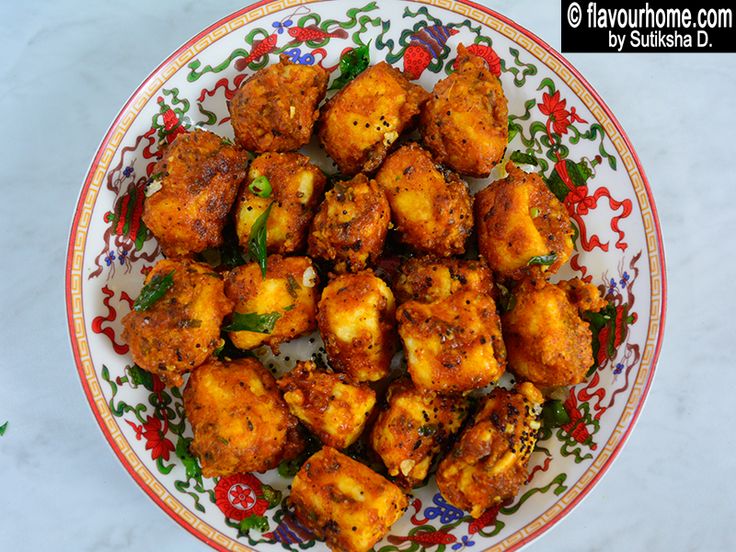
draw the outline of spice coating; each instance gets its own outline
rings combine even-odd
[[[330,447],[325,447],[306,461],[293,480],[289,503],[293,508],[297,519],[328,545],[332,550],[347,552],[368,552],[389,530],[391,525],[399,519],[408,505],[408,499],[399,488],[367,467]]]
[[[268,252],[284,254],[302,251],[305,247],[308,229],[322,195],[326,179],[323,172],[317,167],[309,162],[309,158],[299,153],[263,153],[251,163],[247,179],[241,190],[236,207],[236,229],[241,246],[247,248],[253,225],[273,201],[273,205],[266,223],[266,243]],[[266,177],[272,189],[270,197],[261,197],[251,189],[259,177]]]
[[[307,65],[291,63],[286,56],[281,56],[279,63],[261,69],[246,81],[234,95],[229,105],[231,120],[237,142],[245,149],[259,153],[270,151],[282,152],[295,150],[308,143],[311,137],[314,124],[319,115],[318,105],[326,94],[328,74],[320,65]]]
[[[240,185],[245,176],[248,158],[246,152],[231,145],[214,133],[201,130],[195,130],[177,136],[165,150],[162,158],[155,166],[147,189],[142,218],[146,225],[157,239],[165,255],[173,257],[190,255],[222,244],[222,232]]]
[[[123,318],[123,338],[128,345],[134,362],[144,369],[159,376],[166,385],[179,385],[183,382],[182,375],[203,363],[221,343],[220,326],[223,318],[232,311],[232,302],[225,296],[223,280],[209,266],[187,260],[175,260],[163,259],[156,264],[146,278],[146,283],[150,283],[153,279],[171,274],[173,285],[163,296],[144,311],[132,311]]]
[[[539,418],[543,396],[532,384],[527,382],[517,386],[511,391],[497,387],[488,395],[482,408],[476,416],[472,425],[465,429],[457,443],[440,464],[436,476],[437,485],[442,495],[450,504],[468,511],[475,519],[492,506],[515,496],[528,477],[527,469],[529,457],[535,446],[540,425]]]
[[[303,450],[303,442],[297,430],[298,421],[290,413],[279,392],[273,376],[255,358],[244,358],[225,363],[211,361],[192,373],[183,394],[184,408],[194,434],[189,450],[200,459],[203,475],[207,477],[223,476],[252,471],[262,472],[275,467],[283,460],[294,458]]]
[[[387,158],[376,175],[376,180],[386,194],[390,205],[393,223],[403,242],[418,251],[445,257],[464,253],[466,242],[473,228],[472,198],[466,185],[458,176],[435,165],[430,153],[413,143],[401,147]]]
[[[318,134],[325,151],[336,163],[341,173],[350,176],[360,172],[371,172],[380,166],[391,146],[405,130],[412,125],[422,106],[428,97],[428,93],[418,85],[412,83],[400,72],[383,61],[366,69],[337,94],[323,107],[320,119]]]
[[[502,159],[508,142],[508,112],[507,101],[499,80],[489,70],[484,59],[468,53],[463,44],[459,45],[455,72],[437,83],[421,115],[421,130],[424,143],[438,162],[445,164],[460,174],[477,177],[487,177],[494,166]]]

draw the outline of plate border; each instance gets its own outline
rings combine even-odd
[[[652,383],[665,329],[667,287],[665,254],[660,224],[649,184],[636,152],[619,122],[593,87],[563,56],[533,33],[493,10],[469,0],[408,0],[442,8],[482,23],[518,43],[552,70],[568,85],[601,123],[625,165],[637,196],[647,241],[647,256],[650,267],[651,306],[648,331],[638,376],[626,406],[610,438],[596,459],[570,490],[551,508],[501,542],[485,550],[516,550],[543,534],[568,514],[585,498],[622,450],[642,411]],[[192,534],[217,550],[235,550],[248,551],[252,549],[226,536],[201,520],[162,487],[130,449],[131,454],[140,465],[140,471],[136,470],[129,455],[124,454],[115,438],[124,439],[118,428],[108,426],[99,408],[108,409],[101,395],[87,345],[82,306],[82,264],[91,214],[102,179],[117,148],[110,143],[122,140],[137,113],[170,75],[177,71],[200,51],[231,31],[275,11],[320,0],[261,0],[216,21],[180,46],[151,72],[130,96],[106,132],[89,167],[77,201],[70,229],[65,267],[65,293],[68,327],[72,352],[83,390],[98,424],[113,451],[123,466],[148,496],[175,521]],[[602,459],[614,439],[618,440],[606,457]],[[628,424],[621,434],[621,426],[629,416]],[[561,505],[565,498],[573,494],[568,503]],[[637,403],[631,411],[632,397]]]

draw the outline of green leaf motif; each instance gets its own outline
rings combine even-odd
[[[244,534],[253,529],[260,532],[267,532],[269,528],[268,519],[264,516],[252,515],[240,521],[239,528],[240,533]]]
[[[173,278],[174,270],[164,276],[156,275],[144,286],[135,302],[132,309],[139,312],[145,311],[152,307],[157,301],[161,299],[174,284]]]
[[[232,322],[222,329],[228,332],[247,331],[265,334],[271,334],[276,323],[283,315],[279,312],[274,312],[262,314],[256,313],[244,313],[234,312],[232,316]]]
[[[339,90],[355,78],[367,68],[370,62],[369,49],[369,44],[362,45],[352,50],[341,57],[339,65],[340,71],[340,76],[335,79],[329,88],[331,90]]]
[[[6,432],[9,422],[7,421],[1,425],[0,426],[0,436],[4,436]]]
[[[128,368],[128,372],[130,377],[130,380],[133,385],[143,385],[148,391],[153,391],[153,376],[148,372],[139,367],[137,364],[134,364]]]
[[[197,459],[190,453],[189,448],[192,439],[190,438],[179,437],[176,445],[175,452],[176,456],[181,460],[185,468],[187,477],[195,479],[201,479],[201,470]]]

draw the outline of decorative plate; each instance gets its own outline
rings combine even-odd
[[[500,15],[467,1],[437,0],[404,1],[370,0],[321,1],[286,0],[258,2],[207,28],[166,59],[132,95],[104,137],[85,179],[72,225],[67,260],[66,300],[73,354],[89,404],[114,452],[141,488],[183,527],[218,550],[294,550],[323,547],[285,509],[288,481],[276,472],[237,475],[217,480],[202,477],[186,449],[191,432],[184,417],[180,388],[165,388],[159,380],[135,367],[121,338],[121,322],[160,251],[141,219],[143,188],[163,145],[187,128],[202,127],[232,137],[226,103],[244,79],[284,54],[297,63],[319,64],[337,76],[340,54],[359,45],[369,44],[371,63],[384,60],[402,69],[427,89],[452,71],[457,45],[461,42],[486,60],[501,80],[509,102],[510,150],[535,155],[551,189],[564,203],[577,229],[576,250],[561,277],[577,276],[600,286],[612,304],[595,322],[594,354],[599,367],[587,381],[570,390],[563,403],[571,421],[555,430],[545,429],[530,462],[529,481],[516,498],[474,519],[443,501],[433,482],[414,492],[408,511],[376,547],[377,552],[431,550],[514,550],[531,541],[568,513],[595,485],[622,447],[641,410],[652,379],[662,337],[665,306],[665,271],[662,240],[651,193],[635,153],[612,114],[581,74],[539,38]],[[311,145],[307,150],[327,172],[335,172],[320,149]],[[267,523],[245,532],[243,521],[263,514]],[[488,181],[472,181],[476,190]]]

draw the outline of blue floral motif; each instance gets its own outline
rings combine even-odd
[[[115,252],[114,251],[110,251],[108,255],[105,256],[104,260],[106,264],[108,267],[112,265],[116,258]]]
[[[284,31],[294,23],[291,19],[288,19],[284,21],[277,21],[272,23],[272,25],[276,30],[278,34],[283,34]]]
[[[463,535],[461,541],[456,543],[452,545],[452,550],[460,550],[461,548],[473,546],[476,543],[470,539],[467,535]]]
[[[130,177],[134,170],[132,166],[129,166],[124,169],[123,174],[124,177]]]
[[[301,49],[297,47],[284,51],[285,55],[289,56],[289,60],[293,63],[298,63],[304,65],[313,65],[315,61],[314,56],[310,53],[301,54]]]
[[[128,254],[128,251],[124,249],[125,250],[120,251],[118,258],[119,261],[121,265],[124,265]]]
[[[616,364],[614,370],[614,374],[616,375],[620,374],[623,370],[624,368],[624,364],[619,362],[619,363]]]
[[[630,279],[630,276],[625,270],[619,283],[622,288],[626,288],[627,285]]]
[[[617,284],[615,279],[613,278],[611,278],[609,284],[608,292],[609,294],[613,294],[617,288]]]
[[[425,510],[424,515],[429,520],[439,517],[439,521],[443,524],[449,524],[463,517],[463,511],[447,503],[443,498],[440,493],[436,493],[432,499],[436,507],[430,507]]]

